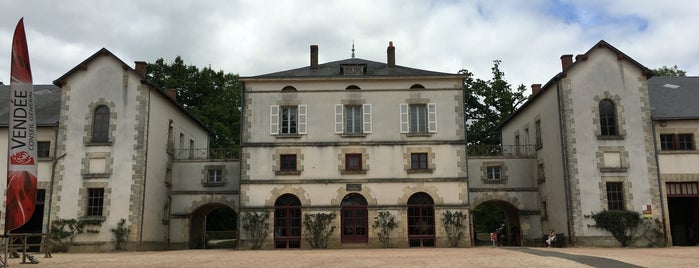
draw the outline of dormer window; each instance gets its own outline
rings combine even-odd
[[[346,64],[340,66],[343,75],[361,75],[365,74],[366,70],[366,65],[364,64]]]

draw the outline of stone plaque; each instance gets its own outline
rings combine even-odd
[[[346,191],[361,191],[362,189],[362,185],[360,184],[346,184]]]

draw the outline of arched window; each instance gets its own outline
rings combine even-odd
[[[419,192],[414,194],[409,198],[407,203],[408,207],[408,238],[410,247],[435,247],[435,231],[434,208],[434,201],[427,193]]]
[[[92,142],[100,143],[104,143],[109,141],[109,130],[110,120],[109,122],[110,112],[108,106],[101,105],[96,108],[94,112],[93,119]]]
[[[274,239],[276,248],[299,248],[301,239],[301,202],[294,194],[284,194],[275,201],[274,224]]]
[[[297,89],[295,87],[291,86],[284,86],[286,87],[282,88],[282,92],[297,91]]]
[[[423,85],[419,84],[414,84],[409,88],[412,89],[424,89],[425,87]]]
[[[359,243],[368,241],[368,218],[367,201],[361,194],[351,193],[344,197],[341,204],[342,208],[342,214],[341,239],[343,243]]]
[[[359,90],[362,89],[358,86],[354,85],[350,85],[346,87],[346,90]]]
[[[599,111],[600,121],[601,135],[606,136],[611,136],[618,135],[616,117],[616,109],[615,105],[610,99],[604,99],[599,102]]]

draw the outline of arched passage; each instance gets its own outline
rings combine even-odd
[[[504,224],[505,226],[503,232],[504,239],[500,240],[501,245],[513,246],[517,246],[521,245],[521,232],[519,214],[519,210],[514,206],[507,202],[498,200],[484,202],[480,204],[472,210],[473,220],[473,231],[476,245],[492,245],[490,238],[490,233],[493,233]]]
[[[216,248],[233,248],[235,244],[237,225],[237,213],[231,208],[223,204],[216,203],[206,204],[196,209],[190,216],[189,248],[193,249]]]

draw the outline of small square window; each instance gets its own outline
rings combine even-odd
[[[297,158],[295,154],[284,154],[280,155],[280,171],[297,171]]]
[[[427,170],[428,166],[427,153],[412,153],[411,156],[411,169],[414,170]]]
[[[222,169],[220,168],[210,168],[212,169],[208,169],[208,173],[207,180],[208,183],[220,183],[223,181],[222,178]]]
[[[43,141],[39,141],[37,145],[37,157],[42,158],[49,158],[50,156],[50,142]]]
[[[362,154],[346,154],[345,157],[345,170],[350,171],[358,171],[362,170]]]
[[[486,170],[487,172],[487,180],[500,180],[502,179],[501,174],[501,167],[499,166],[488,166]]]

